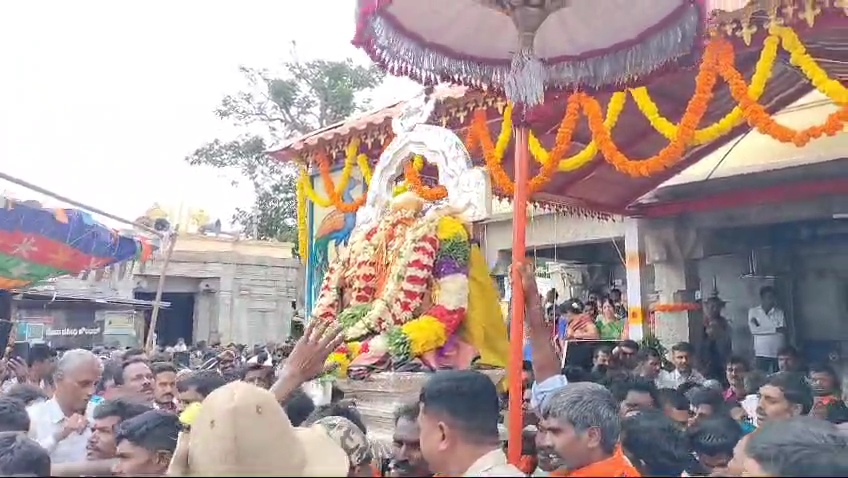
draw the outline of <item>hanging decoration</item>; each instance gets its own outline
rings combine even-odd
[[[305,189],[305,183],[310,181],[307,170],[305,166],[300,166],[300,174],[296,185],[297,205],[297,219],[298,241],[298,250],[300,258],[303,264],[308,264],[309,252],[308,239],[309,235],[308,226],[308,209],[307,200]]]
[[[424,157],[416,156],[413,160],[407,163],[404,169],[404,175],[406,187],[411,190],[420,197],[426,201],[433,202],[441,200],[447,197],[447,189],[442,184],[431,188],[424,184],[419,172],[423,169]]]
[[[831,78],[808,53],[796,33],[790,27],[770,24],[750,85],[735,67],[735,52],[732,43],[722,36],[714,34],[706,46],[698,71],[695,90],[677,125],[662,115],[646,87],[613,93],[604,113],[602,107],[594,97],[582,92],[573,93],[567,100],[565,114],[557,131],[552,149],[548,151],[532,131],[528,141],[531,155],[540,166],[538,174],[530,180],[529,188],[532,193],[542,190],[557,172],[570,172],[584,167],[600,153],[619,172],[635,177],[649,176],[674,166],[685,156],[687,148],[713,142],[744,122],[778,141],[803,146],[813,139],[840,133],[848,119],[848,89],[837,80]],[[812,85],[841,107],[822,124],[799,130],[780,125],[759,102],[771,76],[781,46],[789,55],[789,60],[810,80]],[[338,184],[333,181],[326,153],[319,150],[313,154],[327,197],[317,195],[304,171],[299,182],[298,197],[307,199],[321,207],[334,207],[344,212],[355,212],[365,201],[365,194],[347,204],[341,198],[341,192],[347,187],[354,166],[358,166],[366,182],[370,179],[370,165],[366,155],[359,153],[360,140],[353,138],[346,148],[345,160]],[[515,186],[503,163],[512,138],[512,104],[506,104],[499,133],[494,139],[488,128],[488,119],[483,109],[474,110],[465,145],[470,151],[481,151],[495,188],[504,195],[511,195]],[[628,158],[613,141],[612,132],[624,108],[628,94],[652,127],[668,140],[668,144],[653,156],[641,159]],[[415,158],[405,169],[405,181],[395,192],[411,190],[426,200],[437,201],[444,197],[445,192],[442,186],[427,187],[420,176],[425,158]],[[714,86],[718,80],[726,81],[737,106],[713,124],[698,128],[713,97]],[[592,140],[584,149],[571,157],[566,157],[580,114],[587,117]],[[305,212],[299,218],[299,242],[304,242]]]
[[[661,303],[657,304],[653,304],[650,308],[652,312],[669,313],[673,313],[694,311],[701,310],[701,304],[695,303]]]

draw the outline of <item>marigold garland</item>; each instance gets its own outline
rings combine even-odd
[[[679,127],[661,115],[658,107],[649,94],[647,88],[640,87],[629,90],[637,106],[654,129],[671,142],[678,134]],[[777,37],[771,36],[765,39],[764,46],[752,77],[749,93],[752,99],[757,100],[761,97],[765,90],[766,85],[771,76],[777,56],[777,51],[780,41]],[[744,118],[742,108],[737,106],[726,115],[716,122],[704,128],[696,130],[692,145],[701,145],[709,143],[721,137],[743,122]]]
[[[720,37],[713,42],[723,50],[719,60],[718,69],[719,73],[729,85],[732,96],[742,107],[745,118],[749,124],[760,132],[785,143],[792,143],[799,147],[805,146],[811,140],[825,135],[832,136],[842,131],[845,123],[848,119],[848,104],[843,104],[842,108],[830,114],[823,125],[818,125],[798,130],[777,123],[764,107],[752,99],[748,93],[744,78],[735,67],[732,43]],[[810,78],[814,85],[825,83],[827,75],[823,70],[811,68],[809,64],[815,61],[807,56],[796,54],[796,61],[805,64],[806,69],[802,66],[801,70],[817,76]]]
[[[570,172],[579,169],[587,164],[594,159],[598,152],[597,144],[593,139],[588,145],[579,152],[569,158],[558,159],[558,170],[561,172]],[[610,99],[607,108],[607,112],[604,124],[607,129],[612,130],[616,125],[626,103],[627,96],[625,92],[615,92]],[[546,164],[550,159],[551,154],[543,147],[541,143],[532,131],[529,131],[528,147],[532,157],[540,164]]]
[[[790,63],[799,68],[818,90],[836,103],[842,105],[848,104],[848,89],[840,81],[829,78],[828,74],[817,63],[807,52],[796,33],[789,27],[774,25],[770,26],[770,34],[779,36],[784,50],[790,53]]]
[[[336,190],[332,177],[330,169],[330,162],[325,153],[318,151],[316,158],[324,188],[328,195],[331,202],[336,209],[344,213],[354,213],[366,202],[367,196],[367,191],[361,195],[351,203],[346,203],[342,198],[340,192]],[[343,182],[344,180],[344,171],[343,173]]]
[[[308,223],[307,219],[308,213],[308,206],[307,204],[304,183],[309,180],[308,173],[305,167],[301,167],[299,178],[296,186],[297,200],[297,219],[298,241],[298,251],[302,263],[306,264],[309,256],[309,242]]]
[[[655,312],[673,313],[680,312],[696,311],[701,309],[701,305],[697,303],[670,303],[668,304],[655,304],[651,306],[651,310]]]
[[[424,200],[431,202],[438,201],[447,197],[447,190],[445,186],[441,185],[430,187],[424,184],[420,175],[420,168],[416,167],[415,160],[406,163],[404,170],[404,176],[407,187]]]
[[[342,378],[347,375],[347,371],[351,361],[346,353],[345,353],[335,351],[329,355],[325,362],[326,366],[335,365],[336,368],[331,372],[336,376]]]
[[[760,132],[779,141],[801,146],[818,137],[837,134],[848,120],[848,88],[829,76],[806,51],[797,34],[790,27],[771,25],[749,86],[735,66],[735,52],[730,41],[715,35],[707,46],[696,80],[696,89],[680,122],[676,125],[660,114],[658,107],[644,87],[628,91],[640,110],[655,130],[669,140],[669,144],[654,156],[641,160],[631,160],[624,155],[613,142],[610,130],[614,127],[626,100],[626,92],[613,94],[604,117],[597,100],[582,93],[575,93],[577,106],[569,97],[569,104],[574,110],[567,108],[552,151],[548,152],[532,132],[528,139],[530,153],[543,168],[530,182],[531,194],[549,182],[555,170],[570,171],[585,165],[600,151],[608,162],[621,172],[633,176],[644,176],[656,173],[673,165],[683,157],[688,146],[706,144],[726,134],[744,119]],[[797,130],[780,125],[758,101],[772,73],[779,45],[790,54],[790,62],[801,70],[817,89],[843,108],[829,116],[823,125]],[[501,165],[512,137],[512,105],[508,105],[504,112],[500,133],[495,141],[491,137],[484,112],[479,110],[474,113],[465,146],[471,151],[479,148],[482,152],[496,188],[507,194],[514,193],[514,183]],[[339,186],[332,185],[332,178],[322,172],[325,188],[329,185],[328,198],[317,196],[308,181],[303,182],[305,196],[323,208],[332,205],[346,212],[355,211],[364,201],[364,195],[352,204],[343,204],[339,198],[349,179],[352,165],[357,162],[367,182],[370,175],[367,156],[358,153],[359,142],[354,139],[349,146]],[[712,97],[712,87],[719,76],[727,83],[738,106],[722,118],[707,127],[697,128]],[[575,156],[561,158],[570,145],[574,127],[567,128],[572,119],[576,122],[580,109],[587,116],[593,141]],[[412,167],[406,167],[408,188],[417,188],[416,193],[430,200],[442,195],[441,188],[427,188],[420,180],[420,174]],[[321,167],[320,153],[317,159]]]
[[[365,185],[370,183],[372,173],[367,155],[358,152],[360,145],[359,138],[355,138],[347,145],[344,165],[338,186],[335,184],[329,171],[330,167],[329,160],[323,151],[318,152],[315,156],[327,195],[327,197],[320,196],[314,189],[308,177],[301,176],[302,186],[306,197],[315,204],[323,208],[335,207],[343,212],[355,212],[360,206],[350,209],[354,205],[360,202],[364,204],[366,196],[364,195],[359,199],[350,204],[345,204],[341,197],[351,178],[354,164],[359,166]],[[326,163],[326,168],[322,168],[322,163]]]
[[[504,142],[508,143],[507,125],[511,127],[511,110],[508,106],[504,116],[504,126],[499,136],[498,144],[492,144],[488,129],[485,113],[482,109],[475,111],[469,130],[466,145],[471,152],[478,147],[482,152],[494,185],[504,193],[510,195],[514,193],[514,184],[502,167],[503,152],[501,146],[501,138],[507,138]],[[550,181],[559,166],[559,160],[570,145],[573,134],[579,118],[579,104],[577,95],[571,95],[568,100],[566,111],[557,133],[555,146],[549,156],[549,161],[543,165],[538,174],[530,180],[528,186],[530,194],[537,192]]]
[[[713,95],[717,74],[713,67],[719,49],[712,41],[705,50],[703,60],[696,78],[695,92],[687,105],[680,122],[677,134],[674,139],[654,156],[641,160],[631,160],[622,153],[612,139],[610,132],[604,125],[600,107],[597,101],[583,93],[576,93],[587,116],[591,132],[606,160],[617,170],[632,176],[648,176],[672,166],[683,157],[687,146],[693,139],[697,126],[705,114]]]

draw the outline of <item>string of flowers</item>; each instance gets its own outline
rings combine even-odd
[[[581,168],[594,159],[598,152],[598,145],[593,139],[587,146],[573,156],[559,160],[558,169],[561,172],[570,172]],[[625,92],[615,92],[610,99],[607,108],[607,112],[604,124],[607,129],[612,130],[616,125],[626,103],[627,96]],[[532,157],[540,164],[546,164],[550,159],[551,154],[544,147],[532,131],[529,131],[528,146]]]
[[[561,158],[570,145],[569,119],[568,108],[558,131],[553,150],[548,152],[533,133],[528,140],[531,154],[542,167],[538,175],[531,180],[531,193],[547,184],[555,170],[570,171],[585,165],[600,151],[608,162],[619,171],[632,176],[648,176],[676,164],[683,156],[688,146],[705,144],[717,139],[745,120],[760,132],[782,142],[804,146],[812,139],[840,132],[848,117],[848,90],[838,81],[829,77],[808,53],[795,32],[789,27],[772,25],[749,85],[735,67],[735,50],[725,38],[714,36],[709,43],[701,62],[695,91],[678,125],[663,117],[645,87],[628,91],[652,127],[669,140],[669,144],[654,156],[640,160],[629,160],[613,142],[610,130],[614,127],[626,100],[624,92],[613,94],[604,117],[596,100],[582,93],[577,92],[579,107],[588,118],[593,141],[576,155],[553,162],[551,158]],[[823,125],[797,130],[780,125],[758,101],[762,96],[776,62],[778,46],[790,53],[790,62],[808,77],[815,87],[843,108],[829,116]],[[514,184],[502,165],[512,134],[512,105],[505,108],[500,132],[495,142],[491,139],[484,112],[475,111],[466,144],[469,150],[481,149],[495,186],[504,193],[511,194],[514,190]],[[726,81],[737,104],[733,110],[717,121],[702,128],[697,128],[712,97],[712,91],[706,88],[714,84],[718,76]],[[306,196],[320,206],[336,205],[334,199],[340,195],[334,186],[328,200],[317,196],[308,183],[304,183]],[[354,159],[349,150],[339,184],[346,185]],[[355,156],[356,163],[367,164],[367,157]],[[355,210],[357,202],[340,209]],[[418,176],[413,172],[407,176],[414,179]]]
[[[655,130],[671,142],[677,136],[679,128],[669,120],[662,116],[657,105],[653,100],[645,86],[629,90],[638,108]],[[765,39],[764,46],[754,72],[748,92],[752,99],[757,100],[763,95],[767,83],[771,76],[776,59],[780,39],[774,36],[770,36]],[[713,124],[695,131],[692,145],[698,145],[707,144],[721,137],[743,122],[744,118],[742,108],[737,106],[726,115]]]
[[[671,303],[667,304],[662,303],[658,304],[653,304],[650,309],[655,312],[673,313],[680,312],[696,311],[701,309],[701,305],[697,303]]]
[[[345,202],[341,194],[335,189],[330,168],[330,162],[323,150],[316,153],[316,158],[324,188],[328,195],[332,205],[338,210],[343,213],[352,213],[357,211],[367,201],[367,191],[362,194],[351,203]]]
[[[848,104],[848,89],[840,81],[829,78],[828,74],[817,63],[807,52],[805,47],[801,42],[795,31],[788,27],[776,25],[772,25],[769,33],[780,37],[782,46],[790,55],[790,63],[799,68],[812,83],[815,88],[839,105]]]
[[[515,185],[503,168],[502,164],[503,156],[501,139],[505,137],[507,145],[509,137],[503,132],[511,130],[511,110],[508,106],[504,118],[504,125],[499,136],[498,143],[493,144],[488,129],[485,111],[481,109],[475,110],[469,129],[466,145],[469,151],[479,148],[482,152],[494,186],[507,195],[513,195]],[[555,146],[549,155],[549,161],[543,165],[537,175],[531,179],[528,185],[531,194],[537,192],[549,182],[559,166],[558,158],[562,157],[569,146],[579,118],[579,104],[577,95],[570,95],[566,107],[566,111],[557,133]]]
[[[411,161],[407,162],[404,168],[404,175],[406,187],[423,199],[430,202],[435,202],[445,198],[448,193],[446,187],[442,185],[438,185],[434,187],[430,187],[424,184],[419,172],[423,169],[424,158],[417,156]]]
[[[719,60],[718,71],[728,84],[732,96],[742,107],[744,116],[750,125],[755,128],[761,133],[785,143],[792,143],[799,147],[805,146],[810,140],[826,135],[833,136],[842,131],[845,123],[848,119],[848,103],[844,103],[840,109],[830,114],[822,125],[816,125],[798,130],[777,123],[764,107],[752,99],[748,93],[744,78],[735,67],[734,60],[733,46],[730,42],[722,38],[714,42],[723,50]],[[815,63],[805,52],[790,52],[790,61],[795,61],[805,74],[810,74],[813,84],[821,84],[827,81],[827,74],[817,66],[814,68],[810,65]]]
[[[387,271],[385,287],[379,297],[375,297],[367,310],[356,323],[346,327],[345,336],[350,339],[356,339],[370,332],[383,332],[406,323],[410,320],[420,304],[427,287],[427,280],[432,274],[432,269],[435,262],[438,243],[435,233],[438,217],[417,221],[407,232],[406,237],[395,257],[391,269]]]
[[[393,196],[397,196],[409,190],[409,188],[405,180],[397,184],[393,189]],[[417,154],[412,161],[412,165],[415,170],[419,172],[423,169],[425,162],[423,157]]]
[[[389,332],[389,351],[396,358],[402,360],[423,355],[444,346],[448,339],[456,332],[466,316],[469,292],[468,267],[470,255],[470,236],[464,224],[455,217],[447,216],[439,219],[436,234],[440,244],[433,270],[433,278],[436,282],[433,289],[439,293],[434,293],[434,305],[417,318]]]
[[[353,138],[347,146],[344,164],[341,174],[339,184],[335,185],[331,176],[330,179],[331,189],[325,189],[329,197],[323,197],[318,194],[312,186],[311,181],[304,181],[303,185],[306,196],[315,204],[323,208],[334,206],[333,196],[340,197],[348,186],[350,179],[352,175],[353,167],[358,161],[357,153],[359,148],[360,142],[359,138]],[[330,166],[325,152],[319,152],[316,156],[320,168],[322,157],[327,163],[327,170]],[[367,156],[364,161],[367,165]],[[324,186],[326,187],[327,183],[325,179]],[[363,169],[363,177],[366,175]],[[303,178],[303,173],[300,177]]]
[[[300,174],[296,186],[297,214],[298,250],[302,264],[306,264],[309,257],[309,244],[308,223],[307,219],[308,213],[308,208],[305,191],[304,182],[309,180],[306,168],[302,166],[300,169]]]
[[[695,92],[687,105],[680,122],[678,133],[672,141],[652,157],[640,160],[631,160],[622,153],[612,139],[610,131],[604,127],[602,114],[598,102],[584,93],[576,93],[587,117],[591,132],[606,160],[617,170],[632,176],[648,176],[671,166],[683,157],[687,145],[691,142],[698,124],[705,114],[713,95],[713,91],[717,77],[716,71],[712,66],[716,62],[717,47],[711,42],[705,50],[701,66],[696,77]]]

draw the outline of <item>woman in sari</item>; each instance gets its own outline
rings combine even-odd
[[[602,299],[601,313],[597,316],[596,325],[599,331],[600,339],[605,340],[620,340],[624,339],[624,321],[616,313],[615,305],[609,297]]]
[[[594,318],[584,312],[584,305],[579,299],[569,299],[563,305],[567,316],[566,337],[567,340],[595,340],[599,339],[599,332],[594,322]]]

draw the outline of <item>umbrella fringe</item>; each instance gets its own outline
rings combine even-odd
[[[458,58],[421,44],[420,40],[408,37],[376,12],[366,17],[360,24],[356,44],[364,48],[373,59],[393,74],[411,77],[425,84],[448,82],[479,88],[493,88],[504,92],[515,99],[526,98],[529,104],[540,103],[535,98],[538,81],[543,81],[546,88],[561,89],[586,89],[595,90],[635,85],[657,71],[679,63],[688,64],[703,45],[702,37],[703,21],[701,9],[695,4],[685,5],[680,15],[666,27],[630,46],[607,54],[583,59],[563,60],[552,63],[543,58],[523,57],[526,53],[521,50],[511,64],[478,62],[471,59]]]
[[[507,99],[515,103],[533,106],[544,103],[544,91],[546,80],[546,70],[544,65],[531,49],[521,49],[512,59],[510,71],[505,80],[504,89]]]

